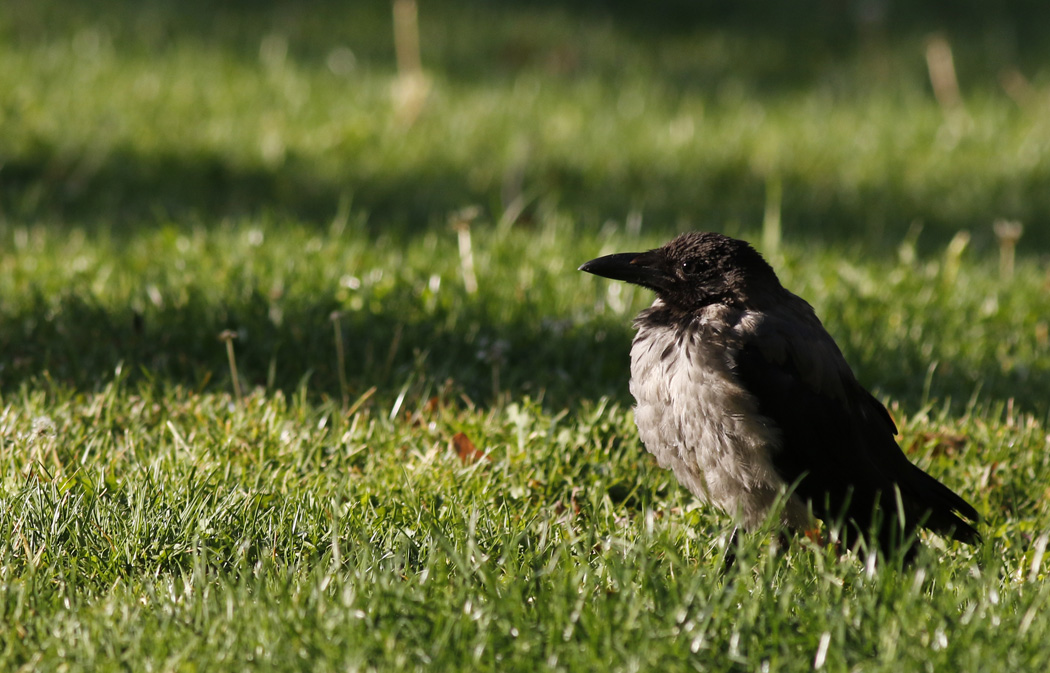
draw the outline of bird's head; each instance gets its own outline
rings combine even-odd
[[[771,266],[746,242],[711,232],[693,232],[680,235],[662,247],[645,252],[612,254],[585,262],[579,270],[612,279],[630,282],[653,290],[666,304],[683,311],[692,311],[707,305],[719,303],[738,306],[750,306],[757,300],[782,288]]]

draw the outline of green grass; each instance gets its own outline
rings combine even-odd
[[[1041,671],[1049,664],[1050,345],[1048,72],[1035,7],[895,9],[874,29],[818,3],[786,15],[668,2],[660,19],[620,4],[424,2],[420,16],[429,94],[417,118],[406,120],[395,99],[389,3],[105,3],[11,2],[0,21],[0,670],[625,670]],[[697,503],[647,457],[635,434],[626,383],[631,316],[650,300],[645,292],[576,273],[578,264],[602,253],[653,247],[684,228],[715,229],[761,242],[767,190],[782,186],[783,247],[767,252],[785,284],[811,302],[859,375],[892,409],[910,457],[979,507],[985,543],[971,550],[931,537],[915,568],[875,567],[798,539],[776,554],[764,532],[746,537],[735,570],[720,573],[727,519]],[[935,29],[952,41],[966,112],[947,120],[927,86],[923,41]],[[1026,224],[1012,278],[1001,273],[993,219],[1018,218]],[[476,205],[469,227],[478,292],[468,292],[453,221]],[[1003,71],[1021,72],[1030,89],[1009,97],[999,82]],[[233,367],[219,334],[232,329]]]

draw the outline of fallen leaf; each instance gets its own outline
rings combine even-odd
[[[466,434],[462,432],[457,432],[452,438],[453,445],[455,446],[458,456],[463,463],[468,464],[483,459],[492,460],[488,455],[478,450]]]

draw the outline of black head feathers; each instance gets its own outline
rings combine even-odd
[[[598,258],[581,265],[580,270],[613,279],[631,282],[654,290],[669,306],[684,311],[691,311],[715,303],[744,306],[754,305],[782,288],[772,267],[747,242],[710,232],[691,232],[680,235],[662,247],[639,253],[621,253]]]

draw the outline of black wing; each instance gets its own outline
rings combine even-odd
[[[790,300],[758,322],[752,331],[743,333],[744,343],[731,364],[741,384],[757,399],[760,412],[776,424],[782,434],[782,446],[772,455],[774,467],[788,484],[797,483],[796,494],[811,502],[815,514],[826,521],[849,520],[854,533],[864,536],[877,525],[878,545],[887,552],[921,525],[969,544],[981,539],[977,531],[958,514],[976,522],[978,513],[963,499],[910,462],[895,440],[897,429],[886,408],[858,383],[839,350],[806,303],[792,295]]]

